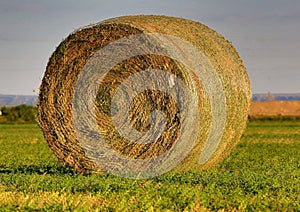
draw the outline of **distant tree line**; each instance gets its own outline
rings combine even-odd
[[[37,109],[37,108],[33,106],[23,105],[18,105],[20,106],[10,107],[4,107],[0,108],[0,123],[36,123]]]
[[[284,93],[280,94],[280,93],[275,94],[270,92],[266,93],[259,93],[253,94],[253,96],[252,100],[256,102],[276,101],[300,101],[300,93],[290,93],[292,94]]]

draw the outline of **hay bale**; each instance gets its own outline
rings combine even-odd
[[[161,16],[126,16],[108,20],[82,28],[72,33],[62,41],[50,58],[42,81],[38,103],[38,119],[48,144],[62,163],[76,169],[79,173],[102,172],[111,172],[120,176],[147,178],[167,172],[176,167],[180,170],[204,169],[218,163],[227,156],[237,143],[245,127],[250,106],[251,90],[246,70],[238,54],[232,45],[220,35],[203,24],[180,18]]]

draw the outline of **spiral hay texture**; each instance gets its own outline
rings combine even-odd
[[[62,41],[50,58],[41,84],[38,105],[39,122],[48,144],[60,161],[81,173],[108,172],[127,177],[153,177],[175,168],[179,170],[201,170],[216,164],[226,157],[238,142],[246,125],[251,96],[251,90],[246,70],[234,47],[220,35],[201,23],[174,17],[156,16],[126,16],[108,20],[82,28],[72,33]]]

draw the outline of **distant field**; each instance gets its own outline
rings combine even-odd
[[[250,116],[255,117],[260,117],[264,116],[275,117],[281,116],[282,117],[300,117],[300,101],[271,101],[267,102],[252,102],[250,110]]]
[[[84,211],[88,210],[109,211],[158,211],[162,210],[181,211],[223,210],[228,211],[300,211],[300,122],[292,121],[256,121],[249,123],[240,143],[232,154],[222,163],[216,167],[204,172],[171,173],[149,180],[130,180],[108,175],[95,174],[87,176],[76,174],[73,170],[61,166],[46,144],[39,128],[35,125],[0,125],[0,211],[19,210],[31,210],[42,209],[56,211]]]

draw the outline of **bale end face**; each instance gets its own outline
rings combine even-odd
[[[80,173],[99,172],[107,172],[126,177],[148,178],[162,174],[176,167],[181,170],[202,169],[215,165],[227,156],[237,143],[245,127],[249,110],[251,95],[249,80],[244,66],[234,47],[219,34],[200,23],[179,18],[162,16],[126,16],[108,20],[77,30],[62,41],[50,58],[42,81],[38,103],[38,119],[48,144],[59,159],[66,165],[73,167]]]

